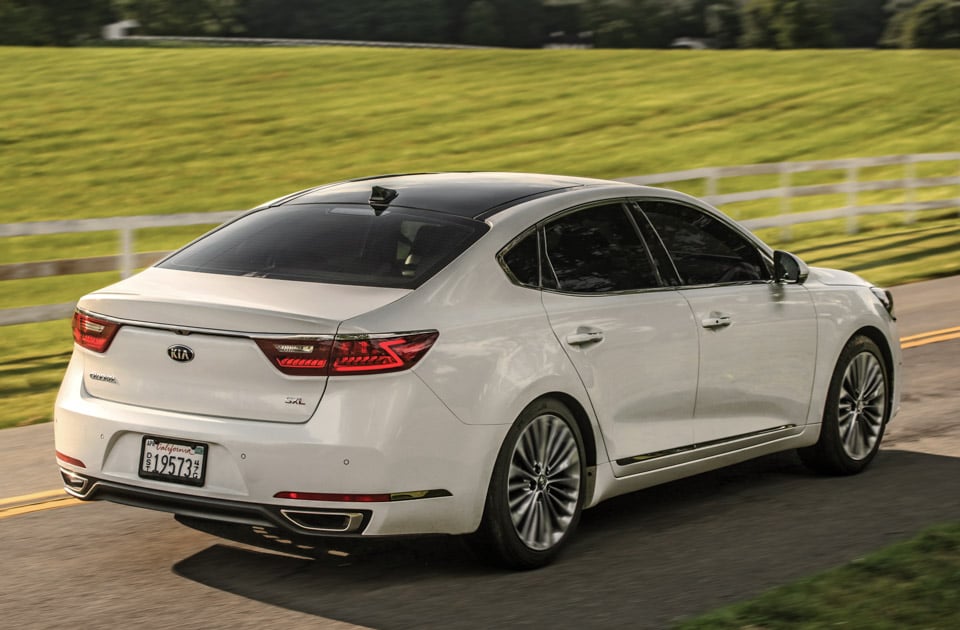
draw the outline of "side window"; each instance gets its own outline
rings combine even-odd
[[[517,282],[523,285],[536,288],[540,286],[539,257],[537,239],[537,232],[534,230],[511,247],[502,257],[502,261]]]
[[[546,255],[561,290],[568,292],[598,293],[635,290],[659,286],[659,281],[637,230],[620,203],[587,208],[564,216],[545,226]]]
[[[761,281],[769,279],[769,274],[760,252],[755,245],[717,219],[702,211],[680,204],[663,201],[639,201],[641,208],[659,234],[679,273],[683,284],[690,285]]]

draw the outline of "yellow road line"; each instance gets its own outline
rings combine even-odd
[[[903,337],[900,338],[901,343],[906,342],[910,342],[915,340],[947,334],[960,332],[960,326],[950,328],[926,332]]]
[[[960,339],[960,331],[949,334],[944,334],[932,337],[929,337],[913,341],[909,341],[905,343],[901,342],[901,348],[906,349],[930,344],[944,341]]]
[[[49,490],[18,496],[0,499],[0,508],[11,505],[30,503],[35,503],[39,501],[60,497],[65,498],[66,494],[62,488],[61,489]]]
[[[67,507],[84,503],[81,501],[71,497],[64,497],[59,499],[49,500],[44,502],[8,508],[0,510],[0,520],[11,517],[35,512]]]

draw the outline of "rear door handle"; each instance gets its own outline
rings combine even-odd
[[[598,342],[603,339],[603,335],[602,331],[596,329],[584,327],[579,327],[575,333],[566,336],[565,341],[570,345],[576,346],[581,345]]]
[[[709,316],[701,321],[703,327],[709,329],[720,328],[728,326],[732,323],[731,317],[722,313],[712,312]]]

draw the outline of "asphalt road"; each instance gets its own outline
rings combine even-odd
[[[907,391],[901,414],[890,427],[883,451],[868,472],[853,478],[814,477],[788,452],[615,499],[585,513],[577,537],[557,564],[536,572],[514,573],[492,570],[476,562],[455,540],[443,538],[397,543],[362,554],[311,561],[227,542],[183,527],[166,514],[103,503],[82,504],[0,518],[0,627],[177,628],[352,628],[353,624],[378,628],[607,627],[615,624],[654,629],[846,562],[940,522],[960,520],[960,360],[960,339],[904,350]],[[0,431],[0,499],[58,488],[50,425]],[[960,326],[960,277],[896,289],[902,336]]]

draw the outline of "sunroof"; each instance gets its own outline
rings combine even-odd
[[[402,175],[351,181],[322,188],[294,199],[290,203],[296,204],[309,203],[368,204],[375,186],[389,189],[398,193],[390,202],[390,206],[433,210],[473,218],[485,216],[525,199],[584,185],[575,179],[551,176],[503,173],[438,173],[434,174]]]

